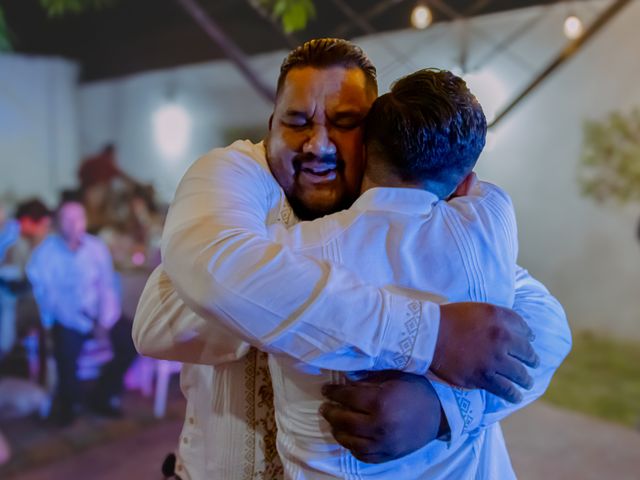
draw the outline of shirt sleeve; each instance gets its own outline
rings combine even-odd
[[[321,368],[340,370],[396,369],[425,374],[432,359],[439,323],[439,307],[435,304],[406,297],[362,283],[356,275],[343,268],[290,251],[269,239],[266,224],[271,192],[268,187],[269,173],[254,160],[225,150],[215,150],[194,164],[181,181],[167,219],[163,240],[163,256],[164,268],[180,296],[191,309],[207,321],[218,322],[240,338],[263,351],[287,354],[305,363]]]
[[[513,404],[483,390],[466,390],[447,385],[437,380],[432,381],[450,426],[452,443],[462,435],[472,434],[502,419],[533,402],[544,394],[555,372],[571,349],[571,334],[566,316],[560,304],[541,283],[531,277],[527,270],[517,267],[515,297],[513,308],[527,323],[536,335],[533,345],[541,360],[537,368],[528,370],[534,381],[534,387],[529,391],[521,389],[523,401],[517,404]]]
[[[99,292],[99,300],[98,321],[104,328],[109,329],[120,319],[121,313],[121,304],[119,295],[116,289],[116,278],[111,255],[106,245],[100,240],[95,237],[96,245],[96,260],[99,264],[100,276],[100,281],[98,285]]]
[[[20,234],[20,229],[19,222],[15,220],[10,220],[6,222],[4,226],[0,227],[0,263],[4,261],[4,258],[9,248],[17,242],[19,238]]]
[[[132,336],[137,350],[143,355],[156,358],[194,364],[216,365],[237,360],[248,352],[250,345],[229,331],[219,322],[205,320],[189,309],[178,296],[169,278],[160,265],[151,274],[141,295],[134,319]]]

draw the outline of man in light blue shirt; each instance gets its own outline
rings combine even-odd
[[[15,337],[15,296],[11,290],[10,286],[10,282],[14,280],[18,273],[17,269],[12,265],[4,261],[7,253],[18,240],[20,236],[20,226],[17,220],[7,218],[4,206],[0,204],[0,359],[5,352],[11,348]]]
[[[98,385],[99,391],[92,396],[91,406],[100,413],[115,415],[120,413],[111,407],[110,398],[121,390],[123,376],[134,357],[133,349],[122,345],[130,337],[123,322],[118,322],[121,315],[120,300],[116,290],[116,282],[111,255],[105,244],[98,238],[87,233],[86,209],[79,202],[66,200],[60,206],[57,217],[59,233],[50,236],[35,250],[27,267],[27,274],[32,284],[44,325],[52,330],[55,357],[58,373],[57,401],[59,410],[59,424],[66,425],[73,421],[77,404],[81,398],[77,372],[78,358],[87,339],[94,335],[98,338],[105,338],[110,329],[114,356],[113,360],[104,367]]]

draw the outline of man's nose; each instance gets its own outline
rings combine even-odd
[[[319,157],[336,154],[336,147],[332,140],[326,127],[322,126],[315,126],[313,129],[309,138],[303,147],[303,153],[312,154]]]

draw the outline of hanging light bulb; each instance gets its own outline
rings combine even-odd
[[[429,7],[419,2],[414,8],[411,14],[411,23],[415,29],[426,29],[432,23],[433,19],[433,15]]]
[[[579,38],[583,34],[584,30],[584,26],[582,22],[578,17],[574,15],[570,15],[565,19],[564,26],[564,35],[568,38],[572,40]]]
[[[183,154],[188,145],[191,132],[191,118],[185,108],[178,104],[172,103],[168,103],[156,111],[153,116],[153,131],[156,143],[163,155],[168,158],[177,157]]]

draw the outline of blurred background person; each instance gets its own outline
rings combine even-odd
[[[8,443],[5,438],[2,434],[2,432],[0,432],[0,465],[2,465],[8,462],[11,456],[11,451]]]
[[[98,238],[87,233],[87,221],[84,206],[76,199],[68,197],[61,204],[57,213],[58,233],[50,236],[35,250],[27,268],[44,324],[52,329],[53,351],[57,369],[58,384],[54,404],[55,419],[58,424],[64,426],[74,422],[82,396],[77,373],[79,357],[87,340],[93,336],[99,341],[105,341],[110,337],[113,354],[112,360],[103,367],[97,386],[88,398],[88,407],[100,414],[111,416],[121,415],[120,409],[114,405],[113,398],[121,393],[123,376],[136,355],[130,336],[130,328],[126,322],[120,322],[121,308],[111,256],[105,244]]]
[[[7,250],[17,239],[19,235],[19,226],[17,221],[9,218],[7,212],[6,206],[0,203],[0,261],[2,261]]]
[[[13,334],[11,324],[10,326],[12,311],[12,296],[7,284],[12,275],[11,269],[4,266],[4,259],[7,252],[19,237],[20,231],[19,225],[16,220],[8,218],[5,206],[0,204],[0,358],[5,353],[12,341]]]
[[[17,330],[24,334],[30,329],[39,327],[38,315],[28,283],[25,271],[26,266],[32,252],[50,232],[52,217],[50,210],[39,198],[33,198],[19,204],[16,209],[14,220],[6,220],[0,234],[0,358],[14,347]]]

